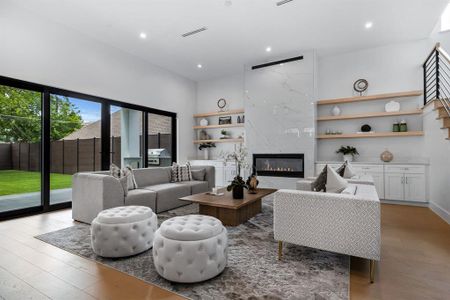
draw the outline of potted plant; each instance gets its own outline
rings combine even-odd
[[[244,188],[247,189],[248,189],[248,187],[245,182],[241,176],[236,176],[233,180],[230,185],[227,186],[227,191],[232,191],[233,198],[236,199],[243,199],[244,197]]]
[[[343,154],[343,157],[344,161],[352,162],[355,155],[359,155],[359,154],[356,148],[352,146],[341,146],[341,147],[335,152],[339,154],[339,153]]]
[[[199,150],[204,152],[204,159],[207,160],[209,159],[209,148],[212,148],[217,146],[213,143],[209,142],[205,143],[201,143],[198,148]]]
[[[223,129],[221,131],[222,137],[221,135],[220,139],[229,139],[230,137],[230,133],[227,131]]]
[[[222,153],[222,157],[227,161],[234,160],[236,164],[236,175],[233,180],[229,186],[227,186],[227,191],[233,191],[233,199],[243,199],[244,195],[244,188],[249,189],[245,182],[241,176],[241,168],[248,168],[247,156],[247,152],[246,148],[240,145],[238,149],[230,153]]]

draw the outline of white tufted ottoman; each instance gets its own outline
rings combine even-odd
[[[91,244],[94,252],[98,255],[105,257],[120,257],[134,255],[147,250],[152,247],[154,235],[157,228],[157,217],[150,208],[142,206],[121,206],[101,211],[91,224]]]
[[[212,278],[221,273],[224,269],[227,263],[227,230],[218,219],[209,216],[197,215],[189,215],[172,218],[163,222],[155,234],[153,249],[153,257],[156,270],[161,276],[170,281],[186,283],[199,282]]]

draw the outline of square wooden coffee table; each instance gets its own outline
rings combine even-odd
[[[264,197],[277,191],[277,189],[259,188],[257,194],[249,194],[247,190],[244,190],[244,199],[233,199],[232,192],[226,192],[221,196],[217,196],[206,193],[195,194],[181,198],[179,200],[189,201],[199,204],[199,212],[200,214],[212,216],[218,218],[224,225],[231,226],[236,226],[243,223],[252,217],[261,212],[261,199]]]

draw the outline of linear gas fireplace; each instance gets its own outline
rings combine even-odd
[[[258,176],[266,176],[289,177],[293,177],[304,178],[304,154],[253,154],[253,166],[254,166]]]

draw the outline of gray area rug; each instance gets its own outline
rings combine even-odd
[[[192,299],[349,299],[349,272],[350,258],[347,256],[295,245],[286,245],[284,251],[284,258],[281,262],[277,260],[277,243],[273,238],[273,226],[272,201],[268,196],[263,202],[263,212],[240,226],[234,227],[227,227],[229,240],[228,264],[223,273],[216,277],[205,282],[193,284],[184,284],[172,283],[160,277],[154,268],[151,250],[128,258],[108,259],[97,256],[91,251],[89,226],[85,224],[80,224],[64,229],[37,236],[36,238],[70,252],[101,263],[143,280]],[[160,223],[173,216],[199,213],[196,203],[157,215]]]

